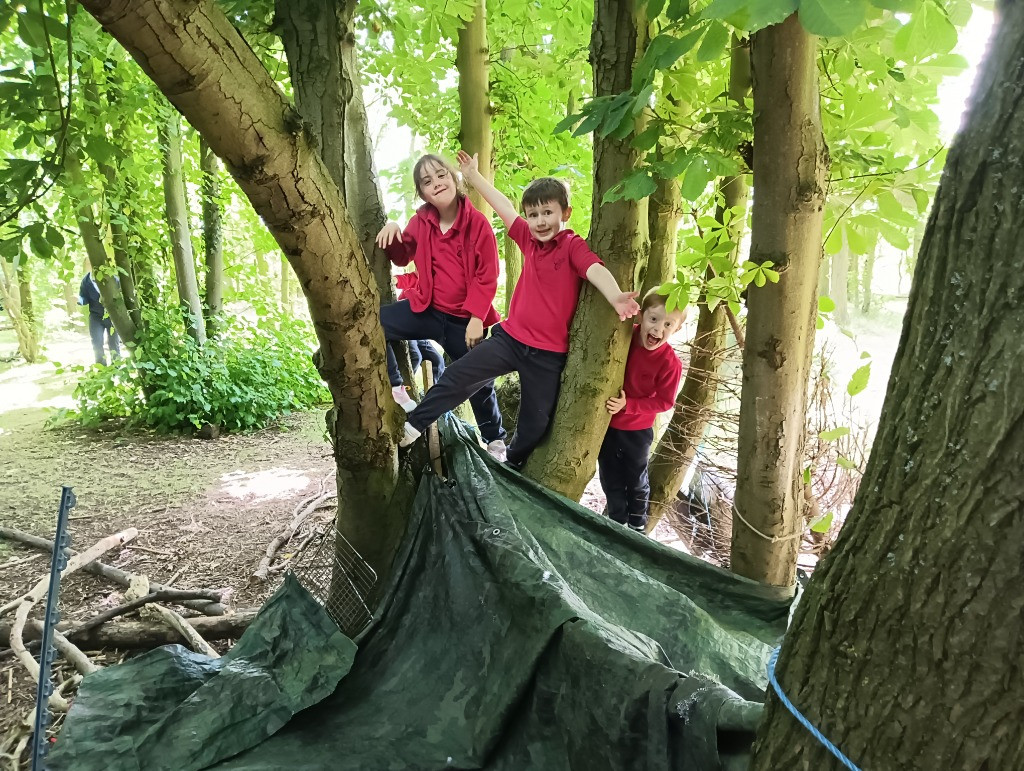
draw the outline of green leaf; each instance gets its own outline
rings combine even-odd
[[[922,0],[870,0],[872,5],[878,8],[895,12],[912,12],[919,4]]]
[[[837,456],[837,464],[842,468],[850,470],[856,470],[858,469],[857,465],[851,460],[841,455]]]
[[[665,5],[665,0],[648,0],[647,7],[647,14],[649,19],[653,19],[660,15]]]
[[[864,22],[867,12],[867,0],[800,0],[798,13],[801,24],[809,33],[825,37],[839,37],[849,34]]]
[[[730,32],[722,23],[712,23],[709,28],[698,50],[696,58],[698,62],[703,63],[717,60],[721,58],[730,39]]]
[[[834,311],[836,306],[835,302],[829,296],[820,296],[818,299],[818,312],[827,313]]]
[[[647,151],[653,149],[662,135],[663,125],[659,122],[654,122],[641,132],[634,137],[630,144],[635,148],[642,151]]]
[[[665,14],[670,20],[677,21],[690,13],[689,0],[669,0]]]
[[[860,355],[860,359],[868,359],[872,357],[871,353],[867,351],[863,351]]]
[[[813,532],[822,533],[827,533],[832,524],[834,516],[832,511],[827,513],[814,522],[810,527]]]
[[[824,441],[834,441],[850,434],[850,428],[845,426],[841,426],[828,430],[819,432],[818,437]]]
[[[871,363],[869,362],[856,370],[851,377],[847,387],[847,391],[850,396],[855,396],[866,389],[870,376]]]
[[[802,473],[804,485],[809,485],[811,481],[811,467],[805,467]]]

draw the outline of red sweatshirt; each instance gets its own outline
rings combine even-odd
[[[461,198],[456,220],[446,233],[440,233],[438,210],[428,203],[419,208],[403,232],[401,242],[396,240],[385,250],[392,262],[402,267],[414,261],[418,278],[415,284],[404,292],[404,299],[408,299],[413,312],[422,312],[431,306],[449,314],[465,318],[476,316],[488,327],[501,319],[493,305],[499,270],[496,239],[489,221],[465,198]]]
[[[673,406],[682,374],[682,364],[670,344],[666,343],[653,350],[645,349],[639,338],[640,325],[634,325],[633,333],[626,363],[623,389],[626,395],[626,404],[623,410],[612,416],[609,427],[621,430],[639,430],[652,427],[656,416],[668,410]]]

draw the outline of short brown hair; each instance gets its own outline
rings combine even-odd
[[[659,292],[659,287],[654,287],[645,294],[642,300],[641,307],[641,314],[651,308],[661,306],[665,307],[667,313],[667,302],[668,296]],[[681,312],[684,320],[686,317],[687,306],[685,304],[677,306],[673,312]]]
[[[569,193],[567,183],[552,177],[541,177],[531,182],[522,193],[521,208],[525,213],[526,206],[534,206],[552,202],[559,204],[563,211],[569,209]]]
[[[457,195],[460,199],[466,196],[466,192],[463,181],[450,162],[441,156],[436,154],[431,153],[424,155],[417,160],[413,168],[413,177],[414,187],[419,198],[424,199],[420,187],[420,172],[429,164],[433,167],[440,167],[447,171],[452,177],[455,183]]]

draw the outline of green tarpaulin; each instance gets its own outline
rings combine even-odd
[[[408,531],[378,612],[356,646],[338,632],[321,607],[293,580],[286,582],[228,656],[215,662],[174,645],[87,677],[50,759],[56,771],[187,769],[709,769],[744,767],[765,686],[764,668],[771,647],[784,632],[789,603],[784,595],[671,550],[560,497],[493,462],[459,423],[446,419],[442,427],[451,483],[426,473],[416,496]]]

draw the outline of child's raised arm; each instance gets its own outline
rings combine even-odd
[[[586,279],[597,288],[612,306],[622,320],[635,316],[640,312],[640,307],[635,298],[638,296],[639,292],[622,292],[614,276],[602,264],[596,263],[587,268]]]
[[[477,153],[472,156],[462,150],[458,150],[457,157],[463,176],[483,197],[499,216],[508,229],[519,215],[515,207],[509,199],[492,185],[479,171]]]

